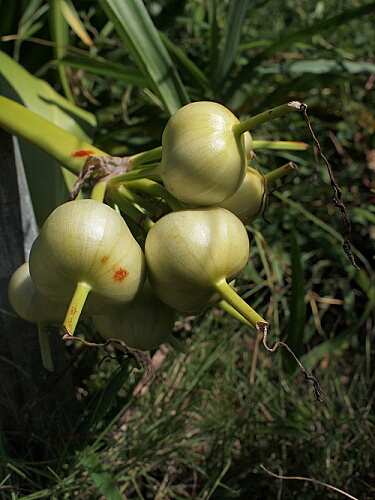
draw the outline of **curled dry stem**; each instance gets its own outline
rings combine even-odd
[[[124,351],[124,355],[126,355],[130,358],[134,359],[138,366],[138,367],[143,366],[150,377],[154,378],[154,370],[152,365],[150,356],[145,352],[141,350],[137,349],[131,348],[125,344],[122,340],[114,338],[108,339],[106,342],[102,343],[89,342],[81,338],[73,336],[66,332],[62,328],[63,332],[62,340],[66,341],[73,340],[78,341],[85,345],[89,347],[102,347],[104,348],[112,344],[118,344]]]
[[[304,375],[306,380],[311,380],[313,383],[315,398],[316,401],[322,402],[324,398],[324,392],[320,385],[319,381],[307,371],[292,350],[286,343],[280,341],[276,342],[272,348],[268,346],[267,342],[267,338],[269,330],[269,324],[266,322],[260,322],[258,321],[255,325],[257,330],[262,334],[263,340],[263,344],[267,351],[274,353],[279,347],[284,347],[293,357]]]
[[[329,162],[323,153],[319,142],[314,133],[307,112],[307,104],[301,104],[300,110],[301,110],[311,135],[316,145],[319,154],[325,163],[327,168],[334,194],[333,197],[333,204],[339,208],[344,227],[342,232],[343,242],[343,248],[351,263],[356,269],[360,269],[356,263],[355,258],[352,252],[349,239],[351,230],[351,225],[346,213],[345,205],[342,199],[342,192],[335,180],[331,167]]]

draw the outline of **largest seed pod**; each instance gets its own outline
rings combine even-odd
[[[147,235],[145,245],[145,254],[148,267],[150,282],[157,296],[172,308],[188,313],[202,310],[220,298],[220,284],[232,281],[241,271],[249,258],[249,245],[248,236],[243,224],[238,218],[225,208],[211,208],[192,209],[169,213],[157,221]]]
[[[39,235],[33,243],[29,259],[30,275],[37,289],[44,295],[54,300],[58,300],[70,304],[72,314],[83,305],[81,298],[74,304],[70,302],[78,287],[82,287],[82,295],[88,294],[87,301],[88,311],[103,312],[123,306],[132,301],[143,285],[145,277],[145,264],[143,252],[131,233],[123,218],[114,210],[105,204],[89,199],[67,202],[56,208],[46,220]]]
[[[244,178],[252,142],[250,133],[240,134],[234,132],[233,126],[239,124],[239,120],[226,108],[218,103],[204,101],[187,104],[181,108],[169,119],[162,136],[162,158],[159,169],[164,184],[170,193],[181,201],[190,205],[207,206],[216,204],[233,195],[241,184]]]

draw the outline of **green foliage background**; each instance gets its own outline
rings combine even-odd
[[[323,496],[334,499],[343,495],[313,482],[272,478],[261,466],[279,475],[314,478],[364,500],[375,496],[373,463],[374,345],[374,131],[373,84],[375,72],[373,34],[374,3],[368,2],[290,0],[277,7],[274,1],[145,1],[149,18],[137,0],[64,1],[20,0],[9,4],[2,0],[0,92],[112,155],[127,156],[160,145],[162,131],[169,115],[188,100],[216,100],[226,105],[241,119],[294,99],[307,103],[312,125],[340,185],[352,225],[351,242],[361,272],[352,268],[341,247],[341,218],[331,202],[332,191],[324,165],[314,155],[313,147],[304,152],[257,150],[258,167],[267,172],[291,159],[299,165],[298,177],[271,196],[265,220],[259,219],[250,227],[252,258],[238,283],[240,294],[272,324],[273,339],[287,338],[309,370],[314,370],[326,391],[325,403],[317,404],[287,356],[265,354],[254,334],[217,310],[178,322],[176,330],[189,347],[188,355],[168,351],[155,380],[140,394],[135,389],[142,375],[131,361],[97,363],[104,353],[80,352],[73,372],[80,406],[79,421],[72,423],[70,435],[52,435],[50,431],[34,438],[28,454],[20,455],[9,448],[5,437],[1,449],[1,498],[99,498],[170,499],[196,498],[313,499]],[[50,157],[23,144],[23,156],[39,225],[56,204],[64,202],[72,180]],[[254,130],[254,139],[302,141],[314,146],[303,118],[293,114]],[[89,47],[77,35],[79,24],[67,25],[62,8],[77,14],[93,43]],[[89,326],[83,324],[81,335],[90,335]],[[68,354],[75,357],[78,348],[70,345]],[[21,70],[40,80],[26,80]]]

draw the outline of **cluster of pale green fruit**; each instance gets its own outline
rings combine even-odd
[[[80,317],[90,318],[95,328],[104,339],[118,339],[131,348],[142,350],[154,349],[164,342],[178,345],[172,333],[177,314],[196,314],[217,303],[231,314],[255,329],[269,325],[234,290],[232,282],[243,269],[249,258],[249,239],[245,224],[253,220],[263,212],[269,183],[289,172],[287,166],[265,175],[248,166],[252,148],[252,140],[247,122],[240,122],[227,108],[212,102],[196,102],[184,106],[171,117],[163,133],[160,161],[155,164],[140,162],[140,158],[152,158],[152,154],[136,155],[130,172],[97,183],[90,198],[70,201],[56,208],[46,220],[31,249],[29,260],[14,273],[9,286],[10,302],[17,313],[26,320],[38,323],[44,365],[51,370],[52,364],[47,347],[46,327],[50,324],[61,325],[66,335],[72,336]],[[144,232],[143,242],[134,226],[137,221]],[[281,115],[290,111],[285,108]]]

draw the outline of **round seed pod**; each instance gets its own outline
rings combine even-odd
[[[262,214],[266,203],[267,193],[267,183],[264,176],[252,167],[247,167],[246,175],[243,182],[237,191],[230,197],[218,204],[218,206],[225,208],[233,213],[244,223],[249,223],[253,221]]]
[[[86,285],[88,295],[87,304],[90,311],[106,311],[110,308],[122,307],[133,300],[142,287],[145,279],[145,262],[143,253],[123,219],[118,213],[107,205],[91,199],[83,199],[69,202],[57,207],[46,220],[39,235],[34,242],[30,254],[29,264],[31,277],[38,291],[49,298],[69,304],[78,284]]]
[[[185,313],[201,311],[219,299],[218,286],[219,282],[224,281],[231,282],[241,271],[249,258],[249,244],[247,232],[241,221],[233,214],[225,209],[216,207],[192,209],[169,213],[157,221],[147,235],[145,245],[145,253],[149,274],[149,280],[157,296],[172,308]]]
[[[37,323],[58,324],[62,322],[66,313],[66,306],[58,302],[51,300],[37,291],[29,273],[29,264],[25,261],[13,274],[8,286],[8,295],[10,303],[17,314],[23,319],[30,322]]]
[[[218,103],[203,101],[188,104],[179,109],[168,121],[162,136],[162,157],[159,169],[164,185],[171,194],[181,201],[190,205],[207,206],[216,204],[233,195],[241,184],[244,178],[252,142],[250,134],[235,134],[232,129],[233,125],[238,124],[239,120],[226,108]]]

